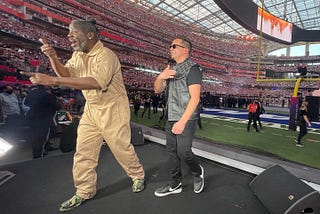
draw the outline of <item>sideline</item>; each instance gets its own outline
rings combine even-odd
[[[204,108],[203,112],[200,115],[201,117],[206,118],[210,118],[227,121],[232,122],[236,122],[245,124],[248,121],[247,116],[248,115],[247,111],[243,110],[218,109],[212,108]],[[265,113],[260,116],[262,122],[264,126],[275,128],[277,128],[287,130],[289,129],[289,116],[274,114]],[[308,132],[316,134],[320,134],[320,122],[311,122],[312,125],[311,128],[308,128]]]

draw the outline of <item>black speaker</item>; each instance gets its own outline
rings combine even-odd
[[[140,127],[131,127],[131,143],[134,145],[143,145],[144,143],[144,136],[142,130],[142,128]]]
[[[283,168],[279,165],[275,165],[267,169],[255,177],[250,183],[251,188],[255,194],[271,214],[291,214],[308,213],[312,213],[316,214],[320,213],[320,196],[319,192],[315,190],[305,183]]]
[[[62,134],[60,140],[60,145],[59,149],[64,153],[73,151],[75,149],[76,145],[77,134],[77,130],[79,123],[79,119],[75,117],[74,119],[73,117],[71,124],[67,125],[62,128]]]
[[[307,106],[308,112],[308,116],[311,121],[318,122],[319,120],[319,111],[320,97],[314,96],[306,96],[306,100],[308,103],[308,108]]]
[[[305,76],[306,75],[308,71],[307,72],[307,67],[305,66],[299,66],[298,69],[298,74],[299,72],[301,76]]]

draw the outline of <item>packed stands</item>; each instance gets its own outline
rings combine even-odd
[[[30,0],[26,1],[14,0],[5,0],[0,3],[0,8],[1,38],[12,39],[8,42],[0,43],[1,56],[0,61],[0,69],[6,73],[2,78],[13,82],[18,81],[28,81],[19,75],[19,71],[36,71],[49,74],[53,74],[46,58],[40,52],[38,39],[41,37],[49,39],[51,44],[56,47],[59,52],[63,53],[61,61],[65,61],[71,55],[71,49],[66,38],[68,31],[68,25],[72,19],[92,18],[97,21],[102,40],[106,45],[116,52],[123,66],[123,73],[125,82],[128,86],[145,89],[152,90],[155,73],[160,71],[166,66],[168,58],[168,46],[171,39],[178,35],[187,35],[193,43],[193,51],[192,58],[204,68],[204,85],[202,90],[216,95],[226,96],[230,94],[242,96],[263,96],[269,98],[279,98],[288,99],[292,94],[294,82],[256,82],[258,47],[258,41],[247,41],[228,36],[199,34],[199,30],[178,21],[167,17],[155,11],[154,14],[147,12],[135,4],[125,1],[112,0],[106,1],[82,1],[66,0],[52,1],[46,0],[42,1]],[[316,61],[320,56],[293,58],[277,58],[263,56],[264,60],[260,62],[260,78],[266,78],[266,69],[281,72],[296,72],[298,64],[307,60]],[[319,88],[319,84],[314,82],[302,82],[300,89],[306,93]],[[319,72],[319,65],[312,65],[307,69]],[[153,70],[152,74],[144,69]],[[270,101],[269,104],[280,105]]]

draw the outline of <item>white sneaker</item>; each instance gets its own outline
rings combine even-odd
[[[300,148],[304,147],[304,145],[299,143],[296,143],[297,148],[298,147],[302,147]]]
[[[201,172],[201,173],[199,177],[194,177],[194,191],[195,193],[199,193],[203,190],[204,186],[204,169],[200,164]]]
[[[157,189],[156,190],[154,193],[156,196],[161,197],[166,196],[172,194],[177,194],[182,192],[182,183],[180,182],[177,186],[172,188],[171,185],[167,185],[159,188]]]

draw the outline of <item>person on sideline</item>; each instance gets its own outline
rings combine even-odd
[[[166,134],[166,146],[169,153],[169,159],[167,164],[171,178],[171,182],[168,184],[155,190],[155,195],[159,197],[182,192],[182,183],[181,160],[186,162],[189,167],[194,178],[193,187],[195,193],[200,193],[204,187],[204,169],[199,163],[191,148],[198,117],[199,117],[198,107],[200,100],[200,93],[202,81],[202,71],[199,66],[190,59],[190,55],[192,47],[191,42],[181,36],[173,40],[170,46],[170,50],[171,58],[175,60],[176,64],[172,67],[169,65],[159,74],[155,81],[154,86],[155,93],[160,93],[166,89],[167,101],[166,124],[165,128]]]
[[[132,192],[141,192],[144,188],[144,181],[145,173],[133,146],[130,142],[131,138],[129,102],[124,85],[121,70],[121,65],[118,58],[109,48],[105,47],[99,38],[99,33],[94,20],[90,21],[82,20],[73,20],[69,26],[68,38],[74,51],[71,57],[64,66],[59,60],[55,49],[43,39],[38,39],[42,43],[41,50],[49,58],[51,65],[58,77],[54,77],[39,73],[22,73],[29,76],[32,84],[55,85],[69,87],[77,89],[81,89],[86,100],[82,117],[79,123],[76,149],[74,156],[73,175],[76,191],[75,195],[68,200],[61,204],[60,212],[68,211],[82,204],[85,200],[90,199],[96,194],[97,174],[95,170],[97,166],[101,147],[104,139],[108,145],[118,162],[133,181]]]
[[[310,127],[311,125],[311,124],[308,118],[308,102],[304,101],[303,101],[299,109],[298,116],[298,126],[300,127],[299,129],[299,133],[296,139],[295,138],[296,146],[299,147],[303,147],[305,146],[301,143],[301,139],[307,134],[307,126]]]
[[[259,124],[260,129],[263,129],[261,121],[260,116],[261,115],[265,113],[265,110],[263,106],[262,107],[262,102],[257,100],[256,102],[257,106],[256,115],[257,121],[257,125]]]
[[[256,100],[251,100],[253,101],[249,104],[247,110],[248,108],[248,121],[249,119],[247,126],[247,130],[249,133],[251,124],[253,121],[253,127],[255,128],[256,132],[260,132],[257,126],[257,114],[258,104],[254,101]]]

